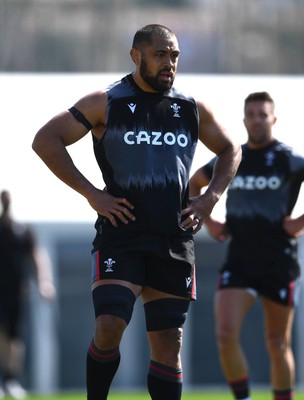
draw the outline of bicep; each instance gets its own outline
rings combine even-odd
[[[75,106],[87,120],[92,126],[92,133],[97,139],[101,139],[104,133],[106,125],[107,109],[108,97],[106,91],[98,91],[86,96],[76,103]]]
[[[88,128],[68,110],[67,110],[55,116],[44,125],[38,132],[36,136],[36,140],[45,141],[49,140],[52,141],[61,141],[66,147],[78,141],[88,133]],[[105,122],[107,94],[103,92],[96,92],[84,97],[75,103],[76,108],[89,122],[93,126],[92,130],[100,130],[100,128]]]
[[[55,116],[42,127],[38,132],[36,136],[41,139],[50,140],[60,140],[65,146],[69,146],[82,138],[87,133],[87,129],[79,123],[69,111],[65,111]]]

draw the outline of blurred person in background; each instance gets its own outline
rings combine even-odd
[[[21,377],[23,370],[25,347],[22,335],[21,322],[23,315],[25,297],[28,291],[28,285],[32,276],[36,277],[40,294],[45,299],[53,299],[55,295],[50,261],[46,254],[36,247],[34,236],[28,226],[18,223],[13,220],[10,209],[11,203],[11,196],[8,190],[3,190],[0,195],[2,211],[0,217],[0,399],[6,394],[16,399],[22,399],[26,397],[27,392],[22,386],[19,381]]]
[[[140,295],[144,306],[147,333],[151,350],[151,358],[148,370],[147,384],[151,399],[180,400],[182,393],[182,372],[181,351],[183,328],[190,302],[195,299],[195,282],[193,234],[200,229],[204,218],[208,216],[235,173],[240,160],[240,146],[233,141],[220,126],[209,109],[203,104],[172,88],[180,51],[176,36],[170,29],[160,25],[147,25],[135,34],[130,54],[135,66],[135,71],[114,84],[107,90],[90,94],[81,99],[71,108],[54,117],[39,130],[34,139],[33,148],[56,176],[83,196],[98,214],[96,225],[96,235],[93,245],[92,291],[96,321],[94,335],[87,354],[87,386],[88,400],[103,400],[107,398],[110,387],[120,362],[120,341],[131,318],[135,301]],[[198,139],[219,157],[207,192],[190,204],[188,194],[189,173]],[[76,142],[86,135],[91,130],[94,150],[106,187],[105,191],[98,189],[81,174],[68,154],[66,147]]]
[[[300,281],[300,269],[297,256],[296,238],[304,227],[304,214],[297,218],[290,217],[296,202],[304,176],[304,158],[296,154],[291,148],[275,139],[272,134],[272,129],[276,121],[274,101],[267,92],[251,93],[245,100],[244,113],[244,123],[248,136],[247,142],[242,146],[242,161],[234,178],[228,187],[226,203],[226,220],[222,222],[211,217],[205,220],[205,224],[211,236],[220,241],[230,238],[225,261],[220,271],[215,300],[216,335],[220,361],[225,376],[236,399],[250,400],[249,370],[244,352],[240,343],[240,334],[244,318],[255,302],[258,294],[261,298],[264,317],[265,341],[270,360],[270,377],[273,390],[273,400],[290,400],[294,398],[295,371],[294,358],[291,346],[291,340],[295,306],[298,300]],[[212,159],[209,163],[197,170],[190,179],[190,196],[199,196],[203,187],[207,187],[212,177],[215,159]]]

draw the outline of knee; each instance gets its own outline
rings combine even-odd
[[[179,368],[181,365],[181,352],[182,342],[183,328],[172,328],[155,332],[150,332],[148,333],[151,350],[151,358],[157,362],[164,365],[170,366],[174,368]]]
[[[177,355],[179,353],[182,346],[182,342],[183,330],[182,328],[170,328],[172,329],[168,329],[151,333],[151,337],[155,338],[154,339],[154,343],[158,345],[158,347],[160,347],[162,351],[166,352],[168,349],[168,351],[176,354]]]
[[[230,346],[238,341],[238,334],[232,329],[233,328],[220,326],[216,328],[216,338],[217,344],[220,349],[225,349],[230,347]]]
[[[151,353],[152,359],[164,365],[170,366],[174,368],[179,368],[181,364],[180,357],[180,352],[182,345],[183,324],[184,324],[189,306],[189,301],[175,298],[166,298],[145,303],[146,328],[147,328],[152,354]]]
[[[268,352],[271,357],[275,357],[284,355],[290,348],[290,344],[285,338],[280,335],[271,335],[266,338],[266,347]]]
[[[120,318],[110,315],[103,315],[96,318],[95,325],[94,342],[97,348],[104,350],[111,349],[119,346],[123,333],[127,325],[125,321]]]
[[[132,316],[133,308],[136,298],[133,292],[129,288],[119,285],[107,284],[96,287],[93,292],[93,300],[95,312],[95,332],[94,341],[97,347],[101,349],[109,348],[113,348],[119,345],[122,335]]]

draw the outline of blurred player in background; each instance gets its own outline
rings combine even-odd
[[[222,369],[236,399],[250,399],[249,380],[249,368],[239,340],[243,321],[246,315],[254,303],[257,295],[261,296],[264,314],[265,338],[271,365],[270,377],[275,400],[290,400],[294,398],[295,368],[291,344],[294,309],[298,299],[300,269],[297,257],[296,238],[304,227],[304,214],[297,218],[289,217],[295,205],[304,176],[304,158],[294,153],[292,149],[272,137],[272,128],[276,121],[273,100],[266,91],[249,94],[245,101],[244,114],[244,122],[248,135],[248,140],[242,147],[242,160],[236,175],[228,188],[226,206],[226,222],[220,222],[211,217],[204,222],[209,232],[217,240],[223,241],[230,236],[230,240],[225,262],[220,271],[215,303],[216,335]],[[190,196],[199,196],[203,187],[207,187],[212,177],[215,158],[206,165],[197,170],[190,180]]]
[[[40,295],[47,299],[52,299],[55,295],[50,260],[41,250],[36,247],[33,234],[28,227],[13,220],[10,210],[11,200],[10,194],[6,189],[0,193],[2,211],[0,217],[0,399],[6,394],[16,399],[22,399],[26,397],[27,392],[21,385],[19,381],[23,371],[23,366],[25,351],[24,343],[22,338],[21,327],[22,312],[24,308],[25,295],[28,288],[27,286],[34,272],[37,279]],[[31,267],[35,270],[30,271]]]

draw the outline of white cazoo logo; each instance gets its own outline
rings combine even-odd
[[[175,145],[176,143],[181,147],[186,147],[188,144],[188,139],[185,134],[181,134],[175,135],[171,132],[167,132],[162,136],[162,132],[152,131],[150,135],[147,131],[139,131],[137,135],[134,131],[127,131],[124,136],[124,140],[126,144],[131,145],[146,143],[146,144],[158,146],[165,144],[170,145]]]
[[[244,177],[238,176],[233,179],[233,180],[230,185],[229,189],[239,189],[254,190],[256,189],[261,190],[266,189],[277,190],[281,185],[281,180],[279,177],[275,176],[266,177],[264,176],[246,176]]]

